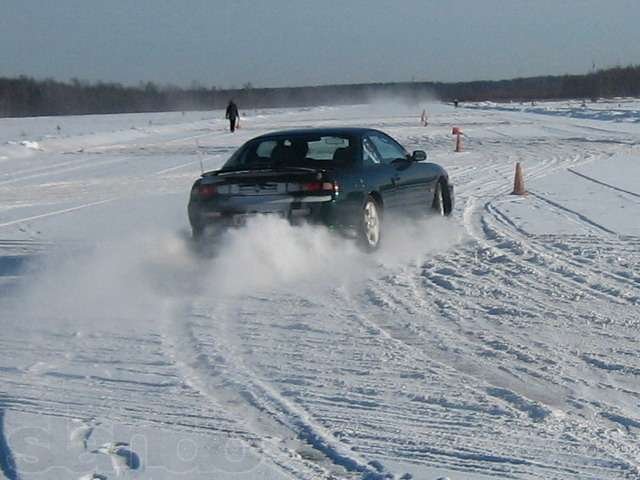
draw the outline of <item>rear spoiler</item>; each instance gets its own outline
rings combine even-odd
[[[242,170],[231,170],[227,171],[221,170],[207,172],[201,176],[206,177],[214,176],[227,178],[242,177],[270,177],[283,174],[294,175],[325,174],[328,170],[324,169],[320,169],[301,167],[290,167],[292,168],[270,169],[258,169],[254,170],[250,169]]]

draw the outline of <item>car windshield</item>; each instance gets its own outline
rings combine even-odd
[[[349,136],[335,135],[296,134],[260,138],[247,144],[239,150],[225,163],[222,170],[254,169],[298,167],[321,168],[347,164],[354,160],[355,140]]]

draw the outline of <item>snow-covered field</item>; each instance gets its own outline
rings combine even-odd
[[[0,475],[10,479],[146,478],[151,479],[282,479],[379,478],[452,479],[640,479],[640,102],[626,99],[583,106],[558,102],[523,108],[478,103],[470,109],[428,104],[429,127],[418,125],[423,105],[408,107],[387,103],[365,106],[248,112],[237,134],[227,133],[220,111],[0,120]],[[456,187],[457,203],[452,219],[414,224],[399,221],[388,229],[383,250],[369,257],[321,228],[293,228],[275,219],[259,219],[229,236],[217,258],[201,258],[189,249],[186,204],[189,187],[201,168],[216,168],[244,141],[265,131],[295,126],[368,125],[391,133],[410,149],[425,148],[431,160],[446,166]],[[523,162],[529,196],[511,196],[515,162]],[[465,152],[454,154],[451,126],[463,128]]]

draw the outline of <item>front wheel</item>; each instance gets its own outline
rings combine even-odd
[[[379,247],[381,236],[381,212],[379,206],[373,197],[369,196],[366,201],[362,211],[362,215],[360,231],[360,242],[367,251],[371,251],[375,250]]]
[[[441,182],[436,183],[436,187],[432,204],[432,212],[439,216],[445,216],[445,203],[443,191]]]

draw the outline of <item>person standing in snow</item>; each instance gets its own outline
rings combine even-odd
[[[226,117],[230,123],[230,131],[233,132],[235,131],[237,119],[239,118],[239,114],[237,105],[235,104],[233,100],[230,100],[228,105],[226,109]]]

